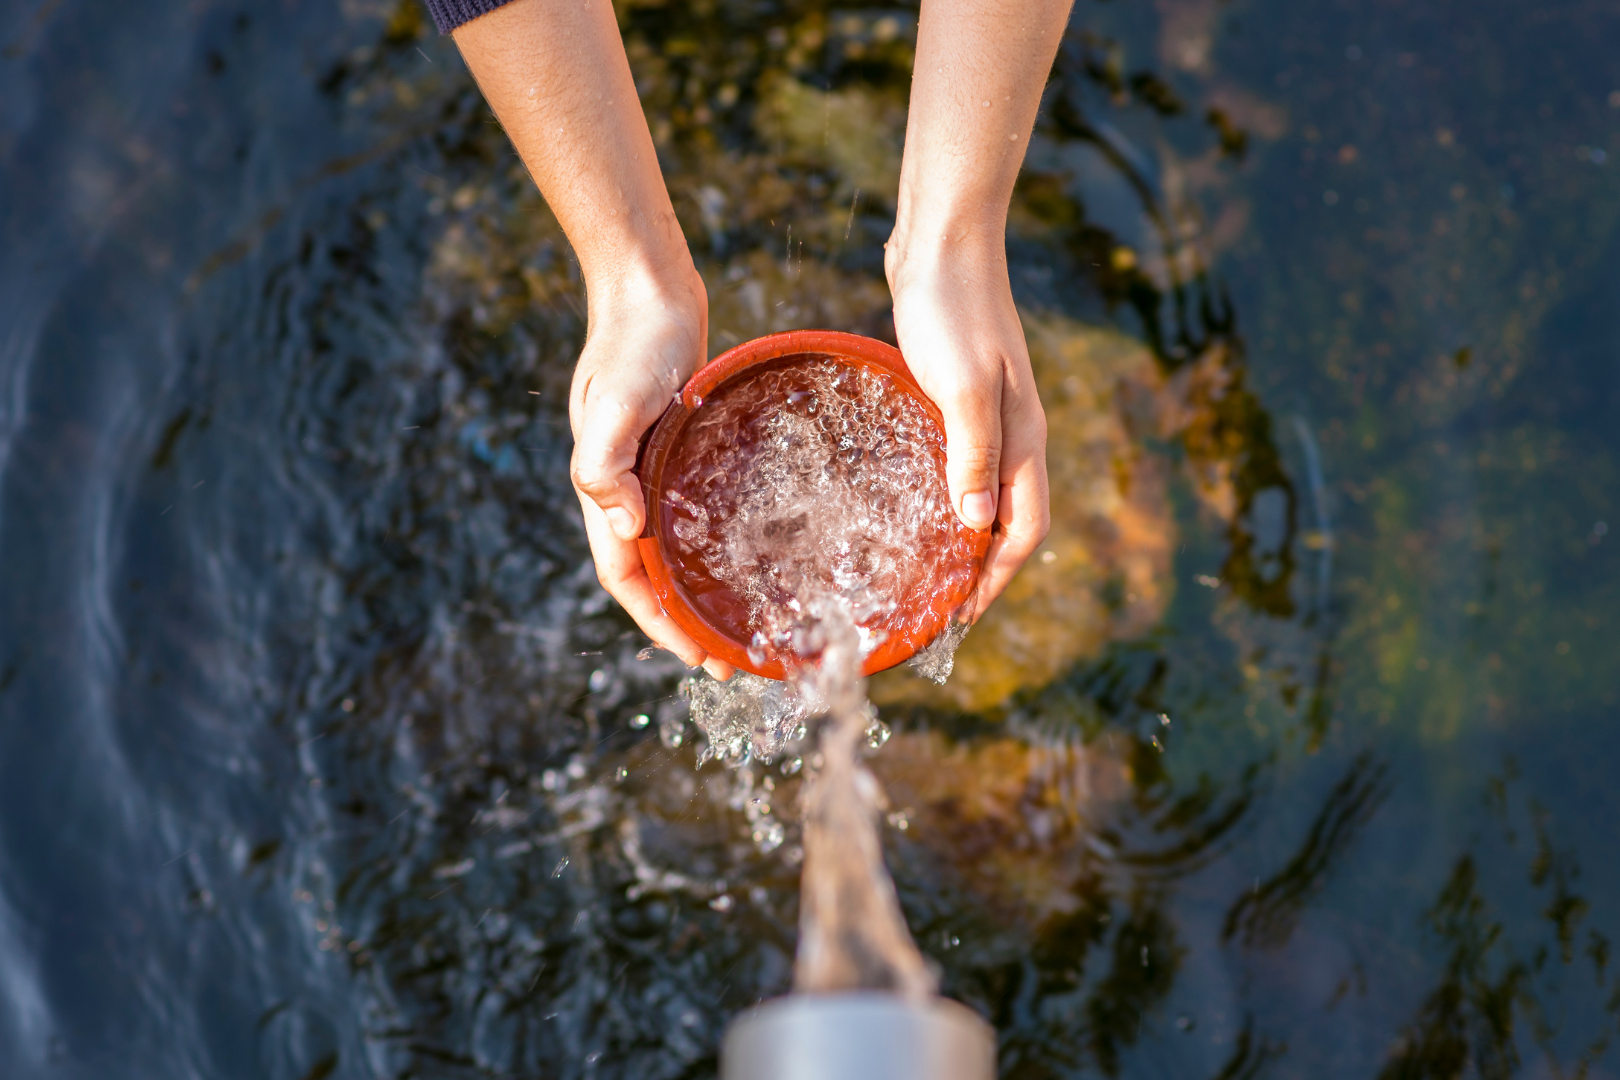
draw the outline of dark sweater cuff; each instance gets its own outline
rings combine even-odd
[[[447,34],[457,27],[476,17],[504,5],[510,0],[426,0],[426,4],[433,20],[441,34]]]

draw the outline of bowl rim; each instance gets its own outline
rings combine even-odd
[[[635,470],[642,484],[646,512],[644,529],[637,542],[646,571],[664,611],[708,653],[752,674],[779,680],[786,678],[785,666],[775,657],[757,665],[748,655],[747,646],[711,623],[687,598],[676,582],[655,525],[657,503],[667,453],[706,396],[747,370],[769,362],[800,355],[828,355],[885,372],[921,403],[929,417],[943,431],[942,413],[922,390],[898,349],[874,338],[832,330],[797,330],[768,335],[739,344],[705,364],[691,378],[647,434]],[[975,543],[973,572],[960,590],[931,602],[931,618],[922,622],[923,632],[896,635],[878,645],[862,664],[863,676],[901,664],[931,642],[976,591],[992,530],[971,530]]]

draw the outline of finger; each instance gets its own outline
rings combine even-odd
[[[727,681],[735,674],[736,670],[731,664],[716,656],[710,654],[701,665],[710,676],[719,681]]]
[[[1046,428],[1044,414],[1033,391],[1009,394],[1011,408],[1003,427],[1007,433],[1003,447],[1003,466],[998,519],[1002,525],[989,547],[975,600],[975,620],[1002,591],[1047,536],[1050,525],[1049,487],[1045,457]]]
[[[989,379],[975,377],[969,368],[959,368],[955,381],[932,396],[943,417],[946,437],[947,476],[952,503],[962,521],[973,529],[987,529],[996,520],[999,498],[1002,443],[1000,368]]]
[[[689,667],[704,666],[709,656],[663,609],[645,569],[637,544],[620,539],[609,525],[605,512],[591,499],[582,495],[581,500],[587,535],[599,581],[603,587],[625,610],[654,643],[678,656]],[[728,671],[715,677],[722,678],[729,676]],[[722,668],[729,667],[720,661]]]
[[[604,522],[618,540],[632,543],[641,532],[645,518],[644,497],[634,470],[641,435],[658,414],[647,415],[651,402],[643,401],[631,388],[615,386],[609,377],[588,378],[577,413],[576,441],[571,461],[571,478],[576,490],[602,512]]]

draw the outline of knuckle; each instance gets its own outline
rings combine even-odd
[[[595,500],[599,500],[613,492],[617,486],[613,479],[597,466],[575,461],[570,471],[570,478],[576,489]]]
[[[958,446],[947,446],[947,457],[950,464],[954,466],[956,471],[976,475],[995,471],[999,463],[1000,455],[1000,448],[992,444],[981,442],[965,442]]]
[[[1050,531],[1051,521],[1049,507],[1043,502],[1035,506],[1021,507],[1016,515],[1005,526],[1005,549],[1008,555],[1020,563],[1027,559],[1046,539]]]
[[[968,405],[984,397],[985,389],[997,383],[994,371],[973,362],[954,362],[926,366],[916,373],[919,383],[932,398],[943,407]]]
[[[1049,512],[1043,510],[1035,522],[1032,534],[1031,551],[1049,536],[1051,523]]]

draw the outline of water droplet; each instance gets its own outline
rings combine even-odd
[[[653,659],[659,650],[657,646],[652,645],[648,645],[639,650],[636,656],[637,661],[645,661]]]
[[[728,894],[722,893],[709,901],[709,907],[714,910],[723,913],[729,912],[733,908],[735,903],[732,897]]]
[[[629,773],[628,768],[621,766],[616,771],[615,778],[617,782],[622,782],[628,777]]]
[[[593,692],[598,692],[605,688],[608,684],[610,676],[605,668],[600,668],[593,671],[590,675],[588,681],[588,687]]]
[[[867,746],[874,750],[880,748],[890,739],[891,729],[882,721],[874,718],[866,730],[865,734]]]
[[[767,854],[779,848],[785,839],[785,828],[780,822],[772,819],[759,821],[752,833],[752,839],[760,851]]]
[[[629,724],[633,729],[644,729],[650,724],[650,717],[646,714],[636,714],[630,719]]]
[[[694,395],[692,399],[692,408],[696,409],[702,407],[704,403],[704,398],[700,395]]]
[[[550,876],[554,880],[559,878],[568,866],[570,861],[568,856],[563,856],[556,865]]]
[[[1167,713],[1159,713],[1159,719],[1162,725],[1166,727],[1171,726],[1171,720]]]
[[[802,769],[803,761],[801,757],[795,756],[784,761],[780,767],[781,773],[786,776],[791,776],[796,774]]]
[[[660,741],[667,747],[673,749],[678,748],[684,743],[684,721],[677,717],[670,717],[660,721]]]

